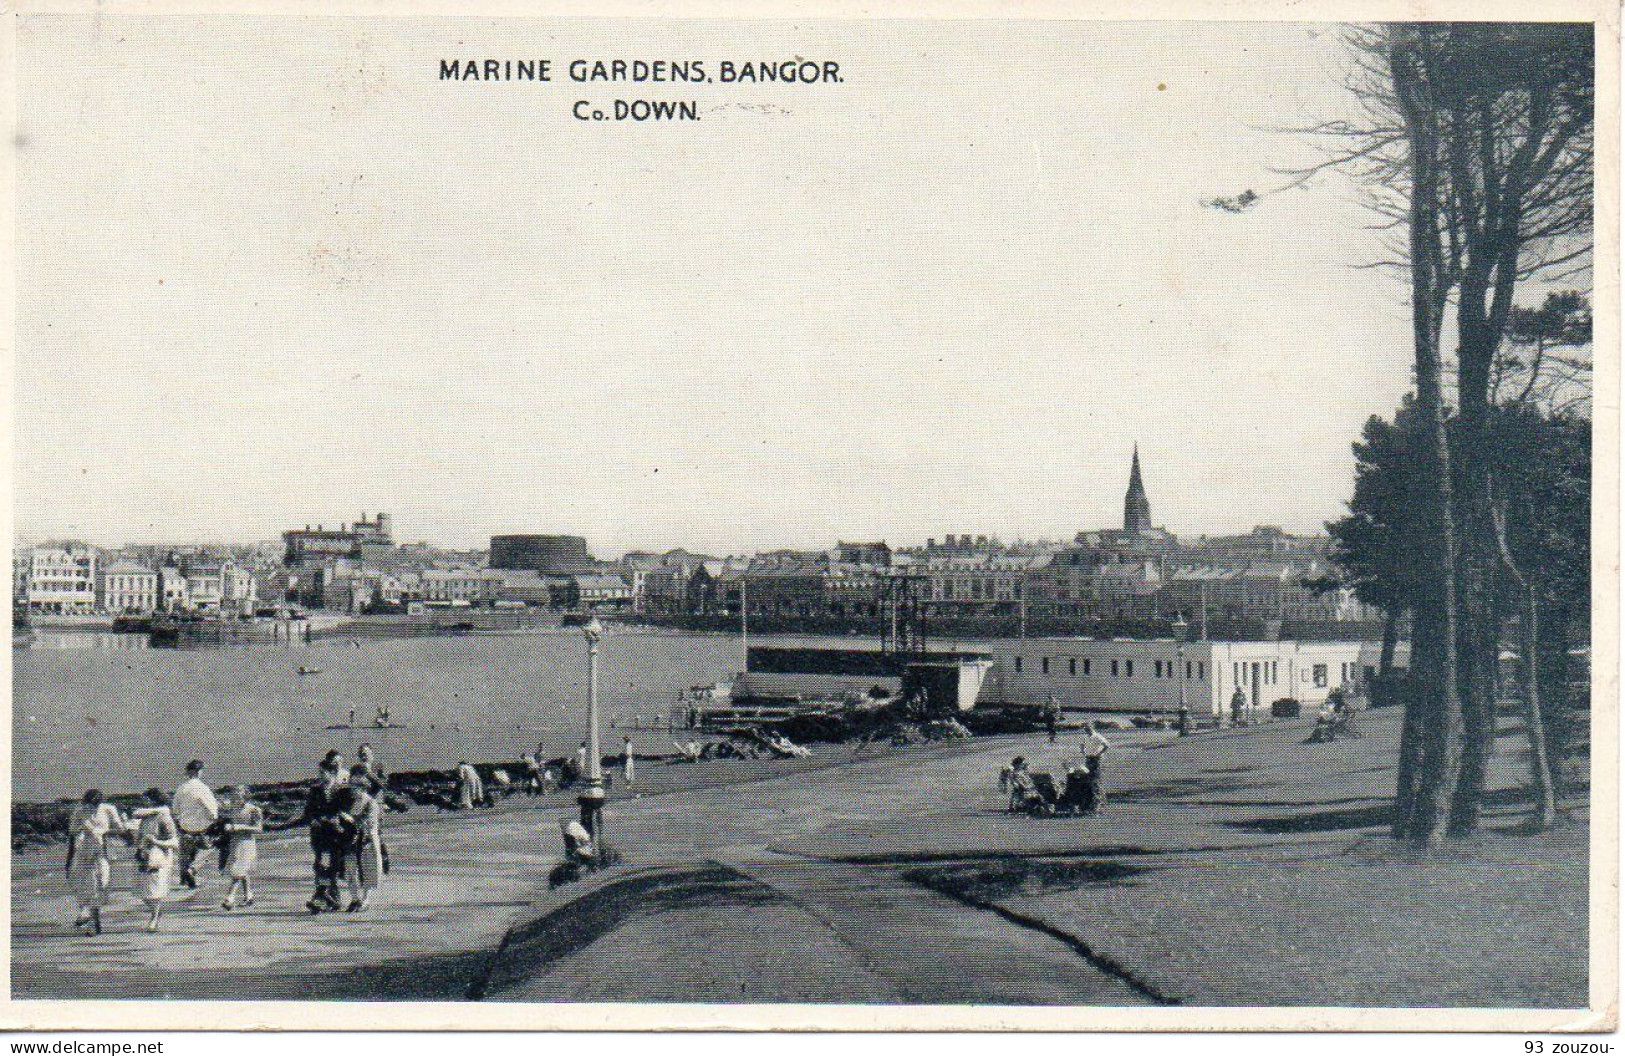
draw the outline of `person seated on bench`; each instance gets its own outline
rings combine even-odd
[[[1008,812],[1015,813],[1020,806],[1034,791],[1034,784],[1024,756],[1018,756],[1013,759],[1011,764],[1001,772],[1001,785],[1009,794]]]
[[[560,822],[565,851],[565,860],[570,863],[585,865],[592,864],[595,859],[595,850],[591,835],[578,819],[564,818]]]
[[[1348,703],[1347,695],[1342,687],[1336,687],[1329,693],[1317,716],[1316,725],[1310,737],[1311,743],[1329,742],[1335,741],[1339,734],[1357,738],[1361,736],[1352,721],[1353,712]]]
[[[1332,701],[1329,697],[1318,712],[1315,726],[1311,733],[1310,743],[1317,743],[1335,741],[1337,720],[1336,710]]]

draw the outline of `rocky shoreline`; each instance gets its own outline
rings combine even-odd
[[[72,797],[49,802],[14,802],[11,810],[13,852],[60,844],[66,841],[68,824],[76,802]],[[389,790],[402,806],[445,807],[455,799],[457,781],[454,769],[405,771],[390,774]],[[263,809],[268,825],[295,818],[302,810],[311,780],[249,784],[255,799]],[[524,772],[523,762],[474,764],[490,796],[499,799],[518,788]],[[106,797],[127,815],[133,808],[145,805],[141,793],[123,793]],[[638,755],[637,761],[658,762],[670,757]],[[562,758],[549,761],[556,773],[563,762]],[[497,777],[499,770],[512,784],[504,785]],[[612,761],[606,757],[606,769]]]

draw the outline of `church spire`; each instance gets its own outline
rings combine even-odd
[[[1136,442],[1134,447],[1130,479],[1124,505],[1124,530],[1128,532],[1146,532],[1152,529],[1150,504],[1144,487]]]

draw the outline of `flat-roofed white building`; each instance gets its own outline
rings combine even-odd
[[[1241,688],[1249,710],[1267,712],[1272,702],[1284,698],[1296,699],[1306,711],[1320,706],[1334,687],[1353,687],[1375,671],[1377,643],[1284,641],[1196,641],[1065,638],[1039,638],[977,642],[975,651],[993,656],[996,665],[981,690],[981,703],[1043,705],[1052,697],[1064,707],[1132,711],[1170,711],[1178,709],[1181,689],[1193,714],[1224,714],[1237,687]]]

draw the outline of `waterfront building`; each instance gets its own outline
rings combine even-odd
[[[810,617],[827,615],[825,584],[827,567],[816,563],[800,564],[774,563],[758,567],[754,563],[746,572],[746,606],[751,616]]]
[[[105,566],[99,572],[98,607],[102,612],[112,614],[150,614],[157,611],[159,603],[159,576],[155,570],[131,561],[119,560]]]
[[[14,560],[14,592],[25,601],[28,611],[39,614],[70,615],[92,614],[97,610],[98,556],[94,549],[80,544],[68,544],[61,546],[40,546],[27,551],[21,566]]]
[[[596,563],[588,550],[584,538],[571,535],[518,534],[491,536],[489,564],[492,569],[532,571],[550,575],[568,575],[593,571]]]
[[[408,594],[408,600],[419,600],[433,605],[452,606],[489,605],[495,601],[502,579],[500,575],[491,575],[491,570],[475,568],[429,569],[419,573],[415,591]]]
[[[1006,616],[1020,615],[1028,604],[1028,589],[1055,560],[1052,554],[1013,554],[1002,551],[941,548],[932,552],[929,547],[925,555],[916,555],[909,568],[927,579],[923,599],[927,615],[951,617]]]
[[[689,612],[695,614],[712,614],[724,611],[721,600],[722,582],[728,564],[724,560],[711,559],[700,563],[694,570],[689,579],[687,604]]]
[[[204,614],[218,614],[223,593],[223,579],[221,566],[210,562],[188,562],[182,568],[192,611]]]
[[[480,608],[547,607],[553,603],[553,592],[560,579],[531,571],[468,567],[405,570],[379,579],[378,596],[393,603],[421,604],[433,607],[476,607]]]
[[[752,560],[745,556],[730,556],[719,561],[711,586],[714,595],[713,612],[738,615],[741,609],[742,595],[748,594],[747,574]]]
[[[238,564],[235,558],[200,555],[186,560],[182,565],[187,598],[187,607],[192,611],[207,615],[233,615],[252,614],[258,603],[257,587],[252,571]]]
[[[696,598],[696,577],[700,570],[715,562],[714,558],[680,549],[676,549],[659,556],[651,566],[641,573],[641,611],[656,614],[689,614],[706,610],[704,597],[706,591],[703,580],[698,586],[700,597]],[[639,594],[634,583],[634,598]]]
[[[190,597],[187,577],[176,564],[167,562],[158,569],[158,601],[160,610],[166,613],[186,612],[190,607]]]
[[[555,608],[574,610],[625,610],[630,608],[632,600],[631,587],[621,576],[613,574],[588,573],[554,578],[551,582],[551,602]]]
[[[633,551],[623,555],[617,564],[618,573],[627,581],[632,594],[631,611],[640,614],[650,611],[647,599],[647,574],[660,566],[660,555],[642,551]]]
[[[400,606],[406,593],[405,578],[394,571],[340,563],[335,563],[312,577],[318,588],[308,596],[314,607],[355,615],[376,610],[381,607],[392,608]]]
[[[828,619],[871,618],[879,615],[882,580],[887,571],[886,567],[870,564],[854,564],[830,560],[830,553],[817,552],[796,563],[779,554],[768,564],[753,564],[742,573],[748,607],[752,615]],[[730,586],[728,594],[719,593],[719,604],[730,601],[737,606],[737,590]],[[720,580],[729,575],[725,568],[718,575]]]
[[[1053,698],[1065,707],[1128,712],[1177,710],[1182,689],[1193,714],[1219,715],[1228,713],[1231,697],[1239,686],[1253,716],[1266,715],[1275,700],[1292,699],[1307,713],[1321,706],[1333,688],[1359,689],[1377,672],[1379,644],[1359,641],[1197,641],[1060,638],[996,640],[979,647],[996,663],[983,692],[983,701],[1039,706]]]
[[[353,524],[330,530],[321,525],[283,532],[284,563],[290,567],[300,567],[339,558],[349,558],[364,562],[377,563],[391,559],[395,551],[392,521],[389,513],[379,512],[374,520],[368,520],[365,514]]]
[[[494,604],[511,607],[546,608],[552,604],[552,587],[555,577],[549,577],[537,572],[520,570],[487,570],[487,574],[494,577],[496,594]]]
[[[839,562],[831,565],[824,572],[821,583],[823,595],[822,603],[823,615],[837,619],[850,618],[871,618],[880,616],[880,602],[883,568],[877,565]]]
[[[1336,688],[1358,693],[1368,686],[1379,665],[1380,645],[1359,641],[1227,640],[1045,638],[980,640],[952,649],[902,655],[869,648],[804,648],[758,647],[751,649],[746,672],[734,683],[733,695],[794,705],[796,701],[825,701],[864,695],[872,685],[897,694],[930,670],[952,682],[952,707],[1043,707],[1052,702],[1071,710],[1122,714],[1177,713],[1182,700],[1194,718],[1228,716],[1239,687],[1245,719],[1269,719],[1278,701],[1287,712],[1313,713]],[[1402,667],[1409,658],[1404,647],[1396,658]]]
[[[1256,562],[1237,568],[1203,564],[1182,565],[1170,569],[1156,605],[1164,613],[1204,614],[1210,618],[1283,620],[1344,623],[1380,620],[1380,614],[1354,597],[1353,589],[1328,582],[1333,570],[1327,562],[1313,559],[1299,563],[1286,561]]]

